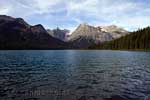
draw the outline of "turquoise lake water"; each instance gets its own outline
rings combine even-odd
[[[150,94],[150,52],[132,51],[122,51],[100,50],[21,50],[23,51],[16,50],[13,51],[0,51],[0,100],[109,100],[109,98],[116,96],[123,98],[125,98],[121,100],[149,100]],[[111,100],[115,99],[110,99]]]

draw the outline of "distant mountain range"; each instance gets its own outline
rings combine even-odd
[[[127,36],[128,38],[133,37],[131,32],[129,32],[122,28],[115,26],[117,25],[103,26],[97,26],[97,27],[89,25],[85,23],[80,24],[74,32],[73,31],[71,35],[68,34],[70,31],[66,29],[59,29],[59,28],[51,30],[52,29],[47,29],[47,30],[40,24],[32,26],[30,25],[21,18],[15,18],[8,16],[4,15],[0,15],[0,49],[86,49],[90,47],[100,49],[102,46],[104,50],[106,46],[102,45],[103,44],[110,43],[113,41],[119,41],[121,45],[123,41],[120,41],[119,39]],[[147,37],[150,33],[150,31],[147,31]],[[141,38],[144,34],[142,31],[139,32],[143,33],[143,34],[140,35]],[[136,41],[143,41],[138,39],[137,39]],[[147,43],[143,44],[146,45],[146,44]],[[148,41],[149,42],[150,44],[150,41]],[[126,45],[128,44],[123,44]]]
[[[97,44],[102,43],[107,41],[111,41],[111,40],[119,38],[126,35],[127,34],[128,34],[130,33],[122,28],[120,28],[114,25],[108,26],[99,26],[97,27],[91,26],[85,23],[82,24],[80,24],[77,28],[70,36],[68,40],[69,43],[72,44],[73,48],[86,48],[93,44]]]

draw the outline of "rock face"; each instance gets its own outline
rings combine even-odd
[[[0,16],[0,49],[55,49],[64,48],[66,44],[62,41],[52,37],[52,36],[49,35],[42,25],[38,24],[40,25],[31,26],[27,23],[21,18],[14,18],[9,16],[1,15]]]
[[[128,34],[128,32],[121,28],[117,28],[119,27],[113,25],[109,26],[99,26],[97,27],[91,26],[85,23],[81,24],[77,27],[77,28],[70,36],[68,40],[68,41],[72,46],[72,48],[86,48],[93,44],[96,44],[101,43],[106,41],[110,41],[114,39],[118,38],[127,34]]]
[[[66,29],[62,30],[58,28],[53,30],[48,29],[47,32],[52,36],[63,41],[66,41],[67,37],[67,33],[71,32],[70,31]]]
[[[116,39],[121,37],[129,33],[129,32],[125,30],[122,28],[118,27],[115,25],[111,25],[109,26],[101,26],[102,30],[102,31],[110,33],[112,35],[113,39]]]

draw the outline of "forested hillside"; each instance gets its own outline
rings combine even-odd
[[[98,45],[94,45],[88,48],[91,49],[112,49],[123,50],[121,49],[125,50],[123,49],[127,50],[125,49],[130,50],[150,50],[150,27],[146,27],[148,28],[141,29],[137,31],[133,32],[128,35],[122,37],[118,39],[108,42],[103,43]]]

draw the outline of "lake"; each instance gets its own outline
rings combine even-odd
[[[122,51],[100,50],[21,50],[7,51],[3,50],[5,51],[0,51],[0,100],[150,100],[150,52],[132,51]]]

